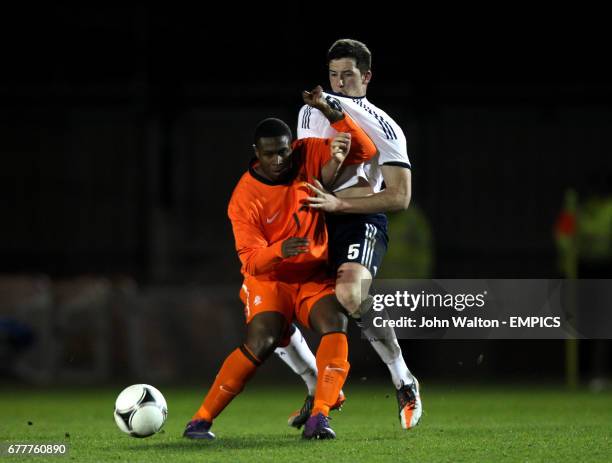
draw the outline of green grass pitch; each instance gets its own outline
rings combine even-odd
[[[400,429],[393,392],[387,384],[349,383],[346,388],[348,399],[342,412],[332,412],[332,426],[339,437],[334,441],[302,441],[299,432],[285,425],[288,413],[302,404],[303,391],[296,386],[267,386],[257,382],[234,401],[216,421],[213,430],[218,436],[215,442],[188,441],[180,436],[184,426],[201,401],[205,389],[160,387],[168,402],[169,416],[162,433],[146,439],[132,438],[118,431],[112,417],[114,400],[121,387],[98,389],[56,389],[44,391],[39,389],[0,388],[0,443],[64,442],[70,445],[69,455],[49,457],[0,456],[0,461],[58,461],[96,462],[105,461],[146,462],[243,461],[303,462],[318,461],[336,462],[381,461],[397,462],[444,461],[450,462],[555,461],[612,461],[612,393],[565,392],[561,388],[538,386],[478,386],[422,385],[425,414],[420,425],[409,433]]]

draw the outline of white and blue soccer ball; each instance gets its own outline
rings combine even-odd
[[[128,434],[133,437],[141,438],[150,436],[160,431],[165,422],[168,413],[166,400],[159,390],[150,385],[144,384],[136,384],[125,388],[119,395],[116,400],[114,414],[115,421],[120,430]]]

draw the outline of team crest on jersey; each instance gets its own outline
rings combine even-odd
[[[328,95],[325,98],[331,108],[338,111],[343,111],[342,106],[339,100],[335,98]]]
[[[254,305],[256,306],[261,304],[262,303],[262,299],[261,296],[257,295],[256,297],[255,295],[254,301]]]

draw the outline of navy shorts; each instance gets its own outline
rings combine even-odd
[[[387,218],[385,214],[358,214],[336,215],[330,214],[326,215],[326,220],[329,238],[329,262],[335,272],[344,262],[353,262],[361,264],[369,270],[374,278],[380,267],[388,246],[387,223]]]

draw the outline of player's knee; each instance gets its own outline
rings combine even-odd
[[[252,351],[255,356],[262,361],[269,357],[273,353],[275,348],[279,345],[280,341],[280,336],[268,334],[249,338],[246,343],[247,347]]]
[[[259,360],[264,361],[274,350],[279,344],[285,330],[286,326],[284,317],[280,314],[275,312],[264,312],[255,316],[247,326],[247,332],[245,344]]]
[[[346,315],[340,312],[332,312],[327,314],[323,319],[319,321],[320,330],[320,334],[324,334],[332,332],[342,332],[346,333],[347,329],[348,321]]]
[[[348,321],[347,317],[339,302],[335,296],[330,294],[317,302],[311,310],[309,316],[309,322],[314,331],[320,334],[325,334],[331,332],[342,332],[346,333]]]
[[[358,317],[361,301],[361,291],[358,285],[348,285],[336,288],[336,296],[341,304],[348,313],[352,316]]]

